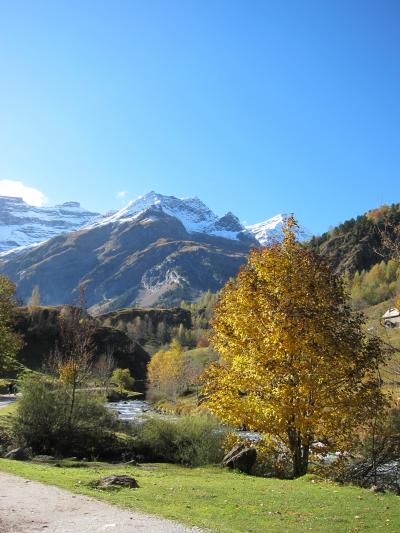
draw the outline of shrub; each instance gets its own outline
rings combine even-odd
[[[134,379],[131,375],[129,368],[121,369],[123,368],[116,368],[113,372],[111,379],[111,383],[117,386],[119,393],[122,394],[124,390],[132,390],[134,385]]]
[[[214,418],[207,415],[199,416],[184,416],[174,420],[157,417],[149,418],[143,425],[136,427],[138,451],[152,459],[181,464],[188,466],[197,466],[216,463],[220,461],[223,456],[222,441],[225,435],[225,431]]]
[[[18,444],[31,447],[34,453],[41,453],[59,455],[96,456],[106,454],[112,447],[114,436],[112,431],[115,421],[114,417],[104,405],[104,397],[92,391],[78,390],[76,396],[72,419],[68,408],[70,391],[59,383],[43,375],[35,373],[27,373],[20,379],[20,385],[22,396],[18,403],[16,415],[13,420],[12,430]]]
[[[372,419],[363,433],[359,435],[355,445],[347,454],[338,455],[337,459],[319,468],[319,473],[338,482],[349,482],[364,487],[375,485],[383,489],[393,490],[400,495],[400,409],[395,407],[388,410],[384,417]]]

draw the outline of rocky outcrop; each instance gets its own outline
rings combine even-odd
[[[97,485],[100,488],[107,488],[113,486],[125,487],[134,489],[139,488],[137,481],[133,478],[129,476],[123,475],[110,475],[100,479]]]
[[[222,463],[223,466],[233,469],[237,469],[241,471],[246,473],[250,473],[256,461],[257,453],[255,448],[246,446],[242,444],[240,444],[233,447],[231,451],[223,458]]]
[[[400,204],[394,204],[390,206],[382,206],[356,218],[348,220],[318,237],[314,237],[306,244],[309,248],[323,256],[338,273],[353,273],[357,271],[368,270],[375,264],[391,258],[393,251],[386,247],[382,239],[382,233],[386,235],[387,240],[395,242],[398,240],[398,233],[400,225]]]
[[[31,450],[21,447],[12,450],[8,452],[4,455],[4,458],[16,460],[26,461],[31,459]]]
[[[38,307],[33,309],[21,308],[17,312],[15,325],[16,331],[21,334],[25,343],[18,356],[18,360],[27,367],[33,369],[40,369],[52,353],[59,339],[59,318],[62,307]],[[104,326],[93,318],[95,324],[93,335],[93,343],[95,347],[94,364],[96,364],[104,354],[112,352],[113,356],[118,367],[129,368],[135,379],[135,387],[142,392],[145,388],[146,372],[149,356],[139,343],[133,341],[123,332],[114,328]]]

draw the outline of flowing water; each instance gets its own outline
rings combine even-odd
[[[120,420],[127,421],[142,421],[147,416],[152,414],[156,414],[156,411],[149,405],[147,401],[143,400],[126,400],[128,401],[110,402],[106,404],[108,408],[115,412]]]
[[[170,419],[177,419],[176,415],[165,413],[161,414],[157,411],[145,400],[126,400],[128,401],[110,402],[105,405],[115,412],[120,420],[128,422],[134,421],[135,422],[143,422],[147,416],[157,416]],[[258,441],[260,437],[259,433],[240,430],[236,430],[236,434],[246,439],[253,441]]]

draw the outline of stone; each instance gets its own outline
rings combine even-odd
[[[123,475],[110,475],[100,479],[98,483],[98,487],[102,488],[106,488],[111,486],[115,486],[133,488],[139,488],[137,481],[133,478],[129,476]]]
[[[133,460],[130,460],[124,463],[126,465],[133,466],[137,466],[138,464],[138,463],[135,459],[131,459]]]
[[[14,449],[5,454],[4,457],[9,459],[20,460],[24,461],[25,460],[30,460],[31,457],[29,452],[30,451],[25,448],[20,447],[15,449]]]
[[[32,458],[36,461],[45,462],[50,461],[54,461],[55,459],[55,457],[50,455],[42,454],[38,455],[37,455]]]
[[[370,488],[370,491],[376,493],[384,493],[385,491],[383,487],[373,484]]]
[[[239,444],[234,447],[222,460],[222,465],[229,468],[236,469],[246,473],[250,473],[253,466],[254,466],[257,456],[256,448],[247,446],[243,444]]]

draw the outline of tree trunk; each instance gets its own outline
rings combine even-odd
[[[307,443],[302,442],[301,436],[297,430],[291,429],[288,432],[290,450],[292,455],[293,477],[296,478],[304,475],[307,473],[309,460],[309,439]]]

